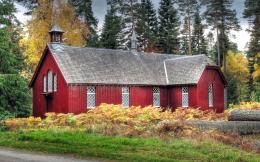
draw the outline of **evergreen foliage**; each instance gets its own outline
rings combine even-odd
[[[194,15],[194,20],[192,36],[192,53],[195,54],[206,54],[207,56],[207,45],[206,41],[204,37],[204,25],[202,24],[202,20],[200,16],[199,10],[198,9]]]
[[[138,37],[138,45],[142,50],[147,51],[155,51],[157,33],[158,31],[158,24],[157,20],[156,11],[151,1],[152,0],[141,0],[141,4],[140,4],[138,13],[139,13],[138,17],[138,21],[136,27],[138,29],[136,29]]]
[[[174,7],[173,2],[172,0],[161,0],[159,9],[159,13],[158,18],[159,16],[158,29],[159,29],[158,34],[158,45],[160,49],[161,47],[162,52],[171,54],[172,53],[179,53],[179,25],[180,25],[178,16],[177,11]]]
[[[184,18],[183,22],[184,20],[182,31],[181,29],[181,34],[182,36],[180,42],[180,50],[181,54],[186,55],[187,55],[189,51],[188,52],[189,48],[189,30],[188,19],[189,18],[185,17]]]
[[[260,50],[260,5],[260,1],[250,0],[246,0],[245,3],[244,17],[248,19],[249,22],[252,27],[249,29],[251,37],[249,44],[249,48],[247,54],[247,55],[249,59],[249,67],[248,86],[248,91],[247,100],[251,100],[255,98],[260,98],[259,92],[256,91],[260,89],[260,85],[259,81],[260,79],[256,79],[255,84],[253,78],[253,73],[254,73],[256,69],[254,69],[254,64],[258,64],[259,65],[255,67],[260,67],[260,60],[258,54],[259,56]],[[256,96],[254,98],[254,93]]]
[[[219,34],[218,36],[217,34],[217,38],[219,41],[220,60],[217,60],[220,62],[220,66],[224,65],[225,66],[225,61],[224,56],[227,52],[228,48],[227,47],[227,41],[226,36],[230,30],[239,30],[240,28],[237,17],[236,16],[236,11],[230,7],[232,7],[233,0],[202,0],[202,4],[206,6],[206,11],[204,12],[204,16],[208,25],[217,30]],[[224,68],[224,73],[225,71],[225,67]]]
[[[105,21],[103,27],[101,35],[100,43],[103,48],[116,49],[120,47],[120,40],[119,36],[121,29],[121,17],[117,16],[117,10],[115,5],[108,3],[109,7],[110,6],[107,11],[107,13],[105,17]]]

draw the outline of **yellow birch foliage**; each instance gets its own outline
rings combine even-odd
[[[241,82],[246,81],[249,74],[248,67],[248,62],[246,56],[240,53],[235,53],[231,51],[228,51],[228,54],[226,59],[227,61],[227,69],[228,73],[234,76],[237,80]]]
[[[46,44],[50,42],[50,37],[48,32],[49,32],[53,24],[54,15],[52,12],[52,7],[51,2],[53,1],[47,0],[38,0],[38,7],[33,11],[31,20],[27,23],[26,27],[28,31],[24,38],[20,41],[20,45],[24,51],[24,54],[26,58],[26,63],[30,68],[32,71],[36,66],[41,56]],[[56,16],[56,21],[61,27],[64,31],[64,44],[76,46],[84,46],[86,43],[84,38],[89,32],[86,24],[81,21],[76,17],[74,7],[66,3],[62,3],[59,9],[59,15]],[[27,74],[28,77],[32,74]]]
[[[254,80],[260,80],[260,65],[256,63],[254,66],[254,68],[255,70],[253,74]],[[255,58],[256,60],[260,60],[260,53],[258,53]]]

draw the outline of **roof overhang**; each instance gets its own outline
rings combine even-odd
[[[41,57],[39,62],[35,70],[32,78],[29,84],[29,87],[32,87],[36,78],[37,75],[44,60],[46,56],[50,51],[49,47],[48,46],[47,44],[46,46]]]

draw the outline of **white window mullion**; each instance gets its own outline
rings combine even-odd
[[[54,83],[53,87],[54,86],[53,88],[55,93],[57,90],[57,75],[55,73],[53,77]]]
[[[95,98],[96,100],[95,93],[95,87],[87,87],[87,108],[92,109],[96,106],[96,103]]]
[[[188,91],[188,87],[182,87],[182,107],[188,107],[189,103],[189,96]]]
[[[160,107],[160,89],[158,87],[154,87],[153,90],[153,106],[156,107]]]
[[[129,107],[129,97],[130,99],[129,87],[122,87],[122,106],[125,108]]]

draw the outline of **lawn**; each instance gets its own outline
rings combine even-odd
[[[221,161],[221,162],[225,161],[232,162],[241,161],[260,162],[260,155],[246,152],[234,147],[212,141],[206,141],[200,142],[195,140],[185,139],[174,139],[165,141],[160,139],[153,138],[133,137],[135,138],[115,136],[109,136],[87,133],[83,131],[64,131],[46,130],[24,131],[0,131],[0,146],[37,151],[41,151],[49,153],[67,154],[71,154],[83,157],[89,157],[120,161]]]

